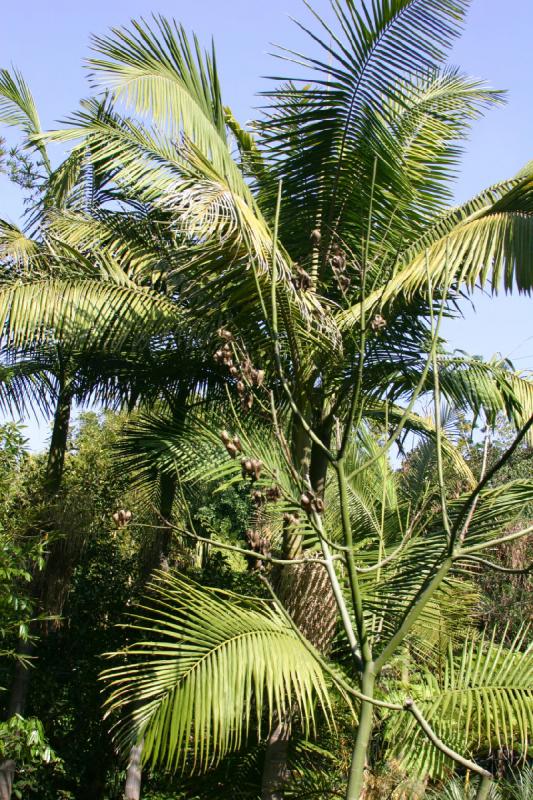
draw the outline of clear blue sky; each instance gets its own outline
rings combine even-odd
[[[110,26],[128,23],[129,18],[159,13],[175,18],[207,44],[214,35],[226,101],[243,122],[253,116],[253,106],[259,103],[254,94],[264,86],[261,75],[284,73],[286,66],[268,56],[272,43],[309,49],[310,45],[288,17],[307,18],[302,0],[200,0],[184,2],[165,0],[92,0],[85,4],[64,0],[28,0],[23,4],[5,3],[0,30],[0,67],[14,65],[21,69],[36,98],[44,127],[51,127],[78,106],[78,100],[89,93],[82,63],[88,52],[89,33],[104,33]],[[456,190],[457,200],[463,200],[489,184],[510,176],[533,157],[533,48],[530,41],[533,28],[533,3],[529,0],[473,0],[465,31],[449,59],[470,74],[485,79],[494,87],[508,90],[508,105],[492,112],[475,125]],[[477,312],[466,306],[463,319],[448,324],[445,334],[453,346],[488,357],[498,351],[511,356],[519,369],[533,369],[533,298],[479,298],[475,300]],[[19,191],[0,175],[0,215],[16,221],[20,212]],[[32,422],[28,431],[33,447],[39,446],[49,431],[46,422],[38,430]],[[318,12],[328,13],[328,0],[313,0]]]

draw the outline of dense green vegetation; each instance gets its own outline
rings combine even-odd
[[[260,118],[244,130],[223,101],[214,52],[207,53],[176,24],[156,17],[92,40],[91,77],[93,92],[62,130],[44,133],[29,89],[18,71],[0,71],[0,121],[20,129],[22,142],[3,161],[27,200],[23,227],[0,221],[1,404],[14,417],[41,410],[52,420],[48,452],[30,456],[18,425],[4,425],[0,438],[2,666],[4,721],[0,726],[0,797],[102,799],[241,798],[525,798],[532,784],[533,663],[528,622],[531,616],[533,383],[505,360],[486,361],[448,350],[439,332],[444,315],[454,315],[459,294],[481,286],[529,293],[533,284],[532,166],[458,208],[450,208],[451,184],[470,123],[501,95],[445,66],[446,54],[462,24],[467,0],[381,0],[363,5],[344,0],[331,4],[335,28],[311,13],[311,55],[289,54],[307,75],[281,79],[266,93]],[[68,156],[56,166],[48,151],[52,142],[68,143]]]

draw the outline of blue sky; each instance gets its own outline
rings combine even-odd
[[[93,0],[85,4],[64,0],[28,0],[22,5],[4,4],[0,29],[0,66],[17,66],[23,73],[36,98],[44,127],[52,127],[76,107],[80,98],[90,93],[82,64],[89,51],[89,33],[105,33],[110,26],[125,24],[133,17],[148,16],[154,12],[177,18],[188,30],[194,30],[206,45],[214,35],[226,102],[242,122],[250,119],[259,100],[255,95],[265,85],[260,76],[284,73],[288,66],[269,57],[273,42],[309,51],[310,45],[289,18],[308,19],[302,0],[197,0],[193,3],[164,0]],[[455,47],[450,60],[475,77],[485,78],[492,87],[508,90],[507,106],[493,110],[474,127],[456,189],[457,200],[465,199],[483,187],[512,175],[533,157],[533,49],[530,42],[533,25],[533,5],[530,0],[473,0],[463,37]],[[505,297],[494,298],[475,297],[476,312],[466,303],[463,319],[449,322],[444,332],[452,346],[488,357],[497,352],[511,356],[518,369],[533,370],[533,298]],[[18,190],[0,175],[0,216],[17,221],[21,208]],[[27,430],[33,447],[38,447],[49,433],[47,423],[37,426],[32,422]],[[328,0],[314,0],[315,10],[328,14]]]

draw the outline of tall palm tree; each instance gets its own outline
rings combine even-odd
[[[490,282],[495,293],[500,287],[531,290],[531,175],[528,169],[458,208],[449,210],[449,183],[460,157],[460,142],[473,118],[500,96],[442,64],[469,5],[463,0],[384,0],[359,8],[350,0],[332,2],[333,27],[314,14],[316,55],[287,54],[311,72],[302,80],[281,79],[268,94],[263,115],[250,132],[243,130],[223,103],[214,54],[203,56],[197,43],[191,47],[182,29],[163,19],[137,24],[93,41],[98,54],[90,61],[93,77],[117,104],[128,105],[138,116],[121,120],[80,110],[67,130],[48,135],[48,139],[77,141],[74,153],[86,153],[94,166],[110,174],[120,196],[147,209],[170,231],[168,276],[175,289],[174,300],[193,317],[227,324],[255,367],[268,367],[268,380],[276,398],[288,394],[287,440],[296,473],[320,496],[332,467],[325,453],[336,443],[337,420],[345,420],[347,439],[367,418],[381,419],[386,428],[396,412],[403,428],[418,395],[439,374],[441,355],[429,358],[435,338],[431,316],[455,301],[460,291]],[[81,241],[92,251],[101,246],[103,230],[84,214],[76,213],[60,221],[65,246]],[[115,220],[103,231],[106,245],[153,263],[151,245],[125,235],[125,219]],[[512,391],[505,395],[516,417],[528,417],[532,395],[527,387],[519,399]],[[284,553],[297,558],[306,542],[286,525]],[[276,319],[268,301],[273,290],[279,312]],[[288,589],[282,599],[290,606],[290,581],[279,582]],[[151,115],[150,128],[139,121],[139,115]],[[404,412],[392,405],[406,400]],[[307,617],[304,603],[299,624]]]
[[[188,247],[176,252],[176,272],[180,277],[180,300],[197,313],[223,318],[236,334],[243,332],[252,361],[267,358],[269,313],[264,304],[271,290],[274,261],[280,311],[278,360],[299,410],[292,419],[289,443],[298,470],[305,470],[309,451],[313,491],[320,492],[328,466],[323,452],[330,444],[336,418],[351,404],[354,422],[369,413],[369,400],[396,396],[422,368],[432,306],[455,299],[460,291],[490,282],[493,290],[531,290],[531,178],[529,169],[455,209],[449,209],[450,181],[461,153],[460,143],[473,119],[501,98],[482,84],[441,65],[462,22],[467,2],[401,0],[375,3],[360,10],[351,2],[332,2],[334,28],[312,11],[317,32],[310,30],[317,52],[311,56],[281,52],[310,71],[303,79],[283,79],[267,93],[264,114],[250,132],[242,130],[222,101],[214,54],[201,56],[198,46],[191,48],[182,29],[160,18],[152,27],[142,22],[93,41],[98,54],[91,61],[94,81],[140,115],[151,115],[152,128],[131,121],[126,130],[76,117],[72,128],[51,138],[91,137],[97,162],[110,164],[121,188],[164,211]],[[299,540],[287,530],[285,552],[299,555]],[[277,192],[281,184],[281,212],[275,241],[273,234]],[[301,417],[312,420],[319,441],[311,441]]]

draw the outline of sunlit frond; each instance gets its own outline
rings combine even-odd
[[[296,703],[304,730],[313,729],[317,703],[329,715],[328,691],[321,669],[313,656],[282,618],[264,603],[240,600],[236,597],[201,588],[187,579],[162,573],[152,585],[150,598],[143,603],[128,626],[131,635],[141,636],[140,640],[115,655],[122,662],[105,671],[103,677],[108,687],[107,713],[120,716],[117,733],[119,742],[124,746],[134,738],[143,738],[145,759],[173,770],[188,763],[201,770],[216,763],[227,753],[239,748],[249,735],[253,723],[261,731],[263,713],[266,709],[270,726],[276,714],[281,717]]]

